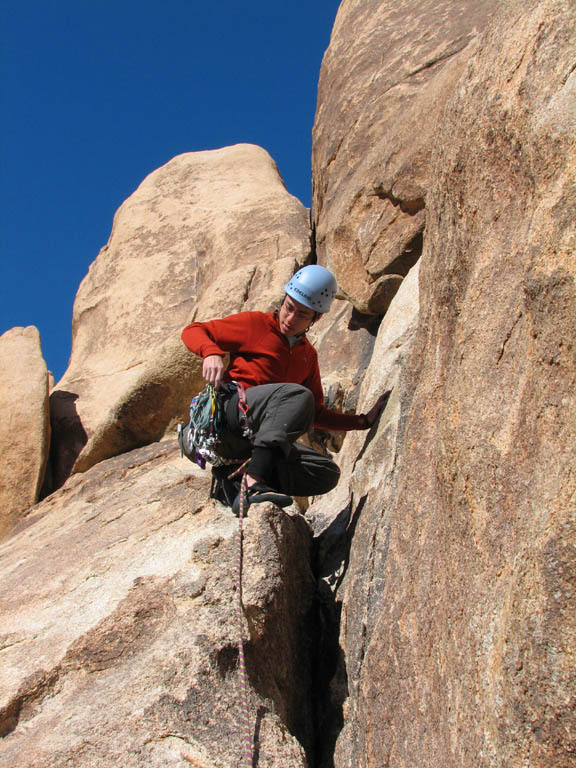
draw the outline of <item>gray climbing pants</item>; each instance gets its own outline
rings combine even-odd
[[[312,496],[326,493],[334,488],[339,480],[340,472],[336,464],[328,457],[295,441],[311,427],[314,416],[314,402],[312,394],[307,388],[297,384],[266,384],[247,389],[248,418],[253,435],[249,440],[242,436],[242,424],[239,416],[238,395],[234,394],[227,402],[226,413],[228,428],[222,439],[221,455],[225,458],[251,458],[247,470],[250,474],[260,477],[268,484],[277,490],[292,496]]]

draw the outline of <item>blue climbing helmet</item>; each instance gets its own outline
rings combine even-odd
[[[284,287],[285,293],[293,299],[318,313],[323,314],[329,311],[337,290],[337,283],[335,278],[329,270],[319,265],[308,265],[299,270]]]

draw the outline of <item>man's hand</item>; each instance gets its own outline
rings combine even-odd
[[[210,355],[203,359],[202,374],[207,383],[211,384],[216,389],[218,389],[223,378],[225,370],[223,359],[221,355]]]
[[[380,413],[387,403],[391,393],[390,389],[382,395],[377,401],[374,405],[365,415],[366,424],[367,428],[372,427],[378,417]]]

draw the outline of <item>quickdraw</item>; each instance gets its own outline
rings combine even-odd
[[[241,474],[239,522],[237,537],[236,559],[237,579],[236,622],[240,680],[243,757],[239,768],[253,768],[254,752],[248,701],[248,693],[244,649],[243,624],[244,614],[242,600],[242,562],[243,520],[246,508],[247,488],[246,468],[250,460],[227,460],[218,455],[219,437],[225,426],[223,398],[208,384],[203,391],[193,398],[190,407],[190,421],[186,426],[178,425],[178,437],[181,453],[197,463],[204,470],[208,461],[221,473],[226,465],[241,464],[225,478],[231,482]],[[241,384],[233,382],[238,395],[238,403],[243,437],[249,439],[253,436],[248,417],[248,407],[245,391]],[[214,469],[211,496],[216,499],[215,483]],[[193,759],[183,756],[193,764]]]
[[[243,430],[242,435],[247,439],[251,439],[254,435],[252,428],[251,428],[248,415],[249,409],[246,397],[246,393],[244,387],[239,382],[233,382],[235,383],[238,395],[238,405],[240,413],[240,420]]]
[[[188,424],[184,425],[178,424],[178,440],[182,456],[185,455],[204,470],[207,462],[218,465],[222,462],[217,452],[219,440],[219,435],[224,425],[224,417],[222,400],[217,393],[212,385],[207,384],[204,390],[195,396],[190,403],[190,418]]]

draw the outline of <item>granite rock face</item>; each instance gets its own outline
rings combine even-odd
[[[3,653],[0,674],[0,765],[6,768],[58,768],[62,766],[186,766],[243,765],[242,713],[237,641],[238,521],[229,511],[208,501],[208,474],[180,458],[172,439],[104,461],[86,472],[72,477],[62,489],[31,509],[0,549],[0,647]],[[249,709],[261,766],[304,768],[308,765],[301,744],[310,743],[310,695],[308,662],[314,581],[310,569],[310,534],[303,519],[262,504],[244,524],[242,599]]]
[[[294,270],[306,260],[310,251],[309,211],[288,193],[268,152],[254,145],[239,145],[219,150],[184,154],[150,175],[117,212],[110,240],[100,253],[79,288],[74,308],[72,353],[69,367],[52,395],[53,446],[52,455],[53,487],[59,487],[71,471],[83,471],[101,460],[161,438],[174,422],[185,416],[191,396],[202,387],[198,361],[179,341],[181,329],[194,319],[209,319],[236,311],[257,308],[266,311],[282,296],[282,287]]]
[[[367,432],[352,432],[347,435],[338,458],[342,474],[340,483],[331,493],[313,500],[307,512],[307,516],[315,533],[320,613],[324,630],[319,641],[322,664],[321,677],[326,681],[320,696],[317,737],[322,746],[318,768],[362,764],[362,757],[356,749],[358,731],[365,726],[357,711],[358,687],[361,680],[365,641],[379,612],[381,569],[385,559],[390,531],[388,508],[395,498],[395,472],[401,450],[406,418],[402,406],[406,362],[412,349],[418,324],[419,296],[417,264],[409,273],[396,294],[380,326],[370,362],[358,394],[358,409],[365,412],[383,392],[392,391],[388,402],[377,423]]]
[[[393,4],[379,0],[345,0],[341,3],[321,70],[313,138],[313,211],[318,259],[336,272],[342,294],[362,313],[383,314],[406,274],[422,253],[426,195],[431,180],[430,158],[443,108],[465,66],[479,32],[484,28],[498,2],[490,0],[480,3],[473,0],[401,0]]]
[[[365,412],[386,389],[392,393],[376,425],[338,440],[341,481],[333,493],[299,503],[307,518],[266,505],[253,507],[245,524],[242,594],[249,702],[258,765],[319,768],[569,768],[576,756],[576,506],[576,287],[576,142],[576,7],[571,0],[386,4],[372,0],[343,0],[324,64],[315,130],[315,202],[319,257],[338,272],[345,299],[312,329],[330,401]],[[200,373],[177,337],[184,322],[242,309],[271,307],[289,271],[308,256],[306,212],[285,193],[268,155],[254,147],[180,157],[150,177],[119,213],[111,240],[79,292],[73,360],[60,389],[60,426],[78,470],[60,490],[24,513],[0,548],[0,766],[14,768],[162,766],[213,768],[242,765],[239,674],[235,627],[237,519],[208,498],[208,476],[181,458],[169,439],[103,460],[107,452],[163,436],[181,393],[184,406]],[[254,210],[278,217],[279,240],[251,239]],[[142,330],[133,359],[126,350],[134,328]],[[237,257],[220,283],[222,254]],[[129,295],[147,268],[135,310]],[[190,239],[197,246],[197,268],[191,264]],[[165,233],[165,260],[154,266]],[[187,236],[186,215],[199,217]]]
[[[31,325],[25,328],[17,327],[9,330],[0,337],[0,369],[1,373],[0,392],[0,448],[1,458],[0,485],[0,539],[8,532],[20,514],[38,501],[47,461],[50,440],[49,397],[49,375],[42,354],[38,330]]]
[[[576,451],[575,268],[576,76],[573,57],[576,22],[574,3],[508,1],[481,39],[447,106],[437,131],[427,196],[427,219],[420,275],[420,318],[390,409],[398,406],[398,429],[391,443],[386,411],[371,443],[361,454],[351,445],[348,463],[356,462],[347,499],[349,551],[336,582],[343,617],[340,642],[347,659],[331,687],[340,694],[343,724],[335,748],[335,765],[447,768],[481,765],[486,768],[568,768],[576,755],[576,615],[573,608],[576,581],[575,476]],[[373,454],[390,465],[384,479],[372,462],[367,473],[362,468]],[[365,383],[378,372],[373,361]]]

